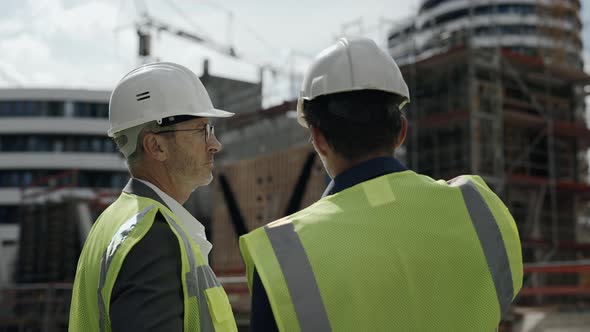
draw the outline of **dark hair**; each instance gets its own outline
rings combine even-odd
[[[317,97],[310,101],[305,101],[303,111],[306,122],[311,126],[316,128],[325,136],[328,143],[340,156],[348,160],[356,160],[370,153],[382,150],[392,152],[402,126],[402,115],[398,105],[405,99],[397,94],[376,90],[360,90],[331,94]]]

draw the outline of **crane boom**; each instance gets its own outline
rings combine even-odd
[[[199,43],[208,48],[225,55],[232,57],[237,57],[233,47],[224,45],[203,36],[174,27],[166,23],[164,23],[146,14],[144,14],[141,22],[136,25],[137,31],[139,38],[139,56],[145,58],[151,56],[151,36],[150,32],[152,28],[158,31],[163,31],[191,41]]]

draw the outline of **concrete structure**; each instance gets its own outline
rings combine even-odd
[[[548,63],[561,64],[582,69],[582,51],[583,47],[581,38],[582,24],[579,13],[581,4],[579,0],[424,0],[421,4],[418,14],[393,28],[389,34],[388,41],[389,51],[399,64],[405,64],[421,60],[446,51],[457,45],[464,44],[466,39],[470,39],[473,47],[484,49],[492,49],[498,46],[516,53],[543,58]]]
[[[4,224],[0,226],[0,290],[4,284],[5,285],[11,284],[13,281],[13,275],[16,265],[16,260],[18,249],[19,228],[18,225],[10,224]]]
[[[93,197],[99,190],[120,190],[128,178],[126,166],[116,150],[114,143],[105,135],[108,128],[108,104],[110,92],[106,91],[73,90],[59,89],[20,89],[0,89],[0,224],[3,228],[2,235],[0,287],[13,282],[18,249],[22,249],[21,240],[27,237],[19,230],[22,223],[22,206],[31,202],[48,199],[47,192],[62,187],[69,187],[67,196]],[[37,228],[31,230],[41,231]]]
[[[211,74],[209,70],[209,60],[204,60],[203,65],[203,73],[200,78],[203,84],[206,88],[208,92],[213,104],[216,108],[236,113],[245,113],[259,111],[262,106],[262,82],[254,83],[217,76]]]
[[[77,170],[77,186],[87,188],[122,188],[127,178],[127,171],[123,160],[119,155],[112,140],[105,135],[108,125],[108,103],[110,92],[103,91],[42,89],[1,89],[0,97],[0,223],[14,223],[18,222],[16,209],[22,199],[22,188],[38,184],[45,186],[50,178],[71,170]]]
[[[516,220],[523,243],[524,263],[552,264],[549,272],[527,272],[521,303],[569,302],[577,295],[590,294],[590,288],[581,281],[584,268],[576,267],[559,274],[560,262],[577,260],[590,257],[590,245],[582,231],[587,228],[589,205],[588,165],[585,153],[590,145],[590,132],[586,126],[584,88],[590,85],[590,76],[582,71],[581,21],[579,16],[580,4],[578,0],[429,0],[423,2],[416,17],[392,30],[389,36],[389,52],[399,63],[410,88],[412,100],[406,110],[410,123],[405,160],[410,168],[433,177],[447,179],[466,173],[482,175],[494,191],[502,197]]]

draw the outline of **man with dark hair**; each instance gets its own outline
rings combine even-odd
[[[343,39],[319,54],[305,75],[298,105],[298,122],[310,130],[313,145],[332,180],[321,200],[305,209],[255,230],[239,239],[252,296],[251,330],[256,331],[343,331],[494,331],[522,285],[522,261],[519,237],[514,220],[504,205],[479,176],[465,175],[449,181],[435,180],[409,170],[392,155],[403,142],[409,125],[400,111],[409,100],[408,88],[395,61],[367,38]]]
[[[380,151],[384,152],[386,156],[390,156],[394,145],[402,128],[403,118],[398,106],[404,99],[387,92],[375,90],[361,90],[320,96],[311,101],[304,102],[304,117],[309,126],[316,128],[323,133],[331,146],[344,158],[352,161],[367,156],[367,152]]]

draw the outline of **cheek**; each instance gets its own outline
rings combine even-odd
[[[184,169],[191,168],[194,163],[192,155],[193,153],[194,152],[190,151],[183,147],[181,149],[180,147],[174,150],[173,154],[172,161],[176,167],[177,168],[181,170]]]
[[[204,148],[200,146],[196,146],[192,145],[190,152],[189,150],[185,155],[185,160],[196,167],[202,166],[206,161],[208,157],[205,148]]]

